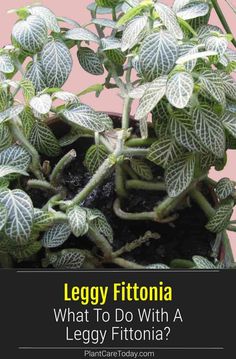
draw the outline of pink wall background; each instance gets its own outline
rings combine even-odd
[[[41,3],[49,8],[59,16],[64,16],[75,19],[82,25],[88,23],[90,20],[90,14],[86,7],[93,0],[68,0],[64,1],[52,0],[42,0]],[[16,14],[7,14],[8,9],[17,8],[33,3],[26,0],[3,0],[0,5],[0,20],[1,28],[0,45],[1,47],[10,43],[10,36],[12,27],[16,19]],[[96,77],[86,73],[80,69],[76,56],[76,50],[73,51],[74,63],[73,71],[63,89],[73,92],[78,93],[92,84],[103,82],[103,77],[100,76]],[[116,91],[105,91],[97,98],[92,94],[84,96],[83,101],[97,110],[117,112],[122,112],[122,104],[121,100],[118,96]],[[211,176],[216,180],[226,176],[236,180],[236,174],[235,170],[236,166],[236,159],[235,152],[229,150],[228,157],[228,164],[223,172],[218,172],[212,171]],[[236,16],[224,0],[219,0],[219,2],[235,37],[236,37]],[[236,233],[230,232],[229,234],[233,245],[235,257],[236,259]],[[213,13],[211,19],[211,23],[220,26],[220,23],[215,13]],[[173,3],[173,0],[163,0],[163,2],[169,5]],[[231,2],[236,8],[236,0],[231,0]],[[236,219],[236,210],[234,213],[234,219]]]

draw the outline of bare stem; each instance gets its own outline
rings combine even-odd
[[[52,186],[58,186],[59,179],[63,170],[70,162],[76,158],[76,151],[72,149],[68,153],[64,155],[54,168],[50,177],[50,181]]]
[[[49,182],[41,180],[29,180],[27,183],[28,188],[40,189],[45,190],[51,191],[56,193],[57,192],[57,188],[56,188],[49,183]]]
[[[204,212],[208,218],[210,218],[215,214],[215,210],[214,209],[210,204],[205,197],[200,191],[195,188],[190,191],[190,195],[194,200],[201,208]]]
[[[153,191],[164,191],[166,190],[166,186],[165,183],[161,182],[146,182],[146,181],[131,179],[133,180],[130,180],[126,181],[126,188],[129,189],[135,189]]]
[[[112,247],[106,239],[100,233],[96,231],[96,232],[91,229],[90,228],[87,234],[88,236],[96,245],[102,252],[105,258],[111,258],[112,254]]]

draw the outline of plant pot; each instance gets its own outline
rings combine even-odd
[[[218,251],[218,258],[225,261],[227,267],[232,266],[234,260],[231,245],[228,236],[226,232],[223,233],[223,238],[220,245],[217,249]],[[51,128],[57,137],[61,138],[61,134],[65,135],[69,128],[64,122],[59,119],[55,118],[48,119],[48,124]],[[145,246],[145,251],[141,248],[137,253],[137,257],[128,257],[128,260],[135,261],[140,264],[140,253],[145,252],[145,256],[152,257],[153,250],[159,251],[158,254],[160,258],[162,256],[161,249],[165,252],[167,247],[162,244],[156,247],[151,244],[150,251],[146,250]],[[217,203],[216,195],[210,186],[206,186],[205,190],[209,193],[209,198],[212,203]],[[121,118],[119,114],[113,113],[109,113],[109,116],[113,119],[114,123],[114,127],[119,127],[120,120]],[[208,232],[211,239],[210,241],[208,237],[208,248],[210,248],[210,244],[211,240],[216,241],[216,236]],[[206,253],[202,253],[205,251],[198,248],[196,253],[192,253],[193,255],[197,254],[199,255],[206,256]],[[188,235],[189,231],[188,224],[185,228],[184,233],[182,227],[183,237]],[[134,128],[137,128],[135,119],[131,118],[131,122]],[[74,148],[76,151],[77,143],[73,143],[68,149]],[[201,209],[199,207],[198,211],[202,215],[198,214],[202,219],[203,214],[201,213]],[[191,239],[190,237],[188,243],[185,239],[184,243],[190,244]],[[131,228],[131,232],[134,227],[132,223],[130,223]],[[153,223],[149,222],[152,229],[153,231]],[[202,245],[205,246],[204,240],[202,240]],[[186,254],[185,259],[190,259]],[[109,198],[103,198],[104,202]],[[120,246],[125,244],[121,241]],[[159,228],[155,231],[159,232]],[[82,241],[82,247],[84,244],[82,239]],[[126,235],[126,239],[129,240],[129,239]],[[150,199],[150,192],[148,194]],[[217,247],[217,242],[215,246]],[[146,263],[141,263],[144,265]],[[129,233],[129,227],[128,230]]]

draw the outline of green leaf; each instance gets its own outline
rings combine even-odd
[[[15,167],[4,165],[0,165],[0,178],[14,174],[20,174],[26,176],[28,176],[27,172],[24,171]]]
[[[146,76],[148,80],[152,80],[161,75],[167,75],[174,66],[178,56],[178,45],[175,38],[167,31],[161,31],[159,32],[155,32],[147,36],[144,40],[141,46],[140,53],[140,61],[141,69],[142,73]]]
[[[14,26],[12,32],[12,36],[23,49],[31,53],[35,53],[40,50],[43,46],[47,39],[47,27],[45,21],[40,17],[33,15],[31,15],[26,18],[28,19],[18,21]]]
[[[10,147],[9,147],[1,152],[0,153],[0,166],[9,166],[14,168],[18,170],[26,171],[31,161],[31,157],[29,153],[22,147],[18,145],[14,145]]]
[[[12,142],[12,136],[8,126],[5,124],[0,124],[0,151],[1,151],[10,146]]]
[[[85,28],[79,27],[81,28],[75,28],[70,30],[66,32],[65,37],[67,39],[69,39],[79,41],[85,41],[94,42],[98,44],[100,44],[100,40],[99,37],[89,30]]]
[[[102,65],[101,61],[98,55],[92,49],[85,47],[80,47],[77,53],[77,56],[80,64],[83,69],[89,73],[91,73],[93,75],[101,75],[104,73],[104,69]]]
[[[95,1],[98,6],[103,7],[112,7],[112,8],[117,6],[120,1],[121,0],[97,0]]]
[[[53,253],[49,258],[50,262],[54,268],[67,269],[74,269],[72,270],[80,269],[84,263],[85,257],[81,250],[77,249],[66,249],[59,252]]]
[[[12,242],[9,249],[9,253],[15,258],[19,261],[21,261],[30,257],[36,254],[41,250],[42,246],[40,242],[38,241],[30,241],[29,243],[18,245],[13,245]]]
[[[234,113],[226,112],[222,117],[222,123],[224,128],[235,138],[236,138],[236,115],[232,114]]]
[[[124,64],[126,60],[126,58],[122,51],[118,49],[113,49],[111,50],[106,50],[105,53],[107,58],[115,64],[120,66]]]
[[[6,223],[7,219],[7,211],[5,207],[1,204],[0,205],[0,231],[2,230]]]
[[[207,259],[201,256],[193,256],[192,259],[198,269],[216,269],[215,265]]]
[[[216,157],[221,158],[224,156],[226,143],[224,130],[221,121],[220,117],[213,112],[209,106],[203,106],[199,108],[195,108],[192,114],[192,117],[194,121],[194,125],[195,131],[198,137],[207,149],[215,155]]]
[[[99,120],[99,118],[97,114],[93,109],[88,106],[83,104],[79,104],[79,105],[66,109],[62,111],[62,115],[71,123],[81,127],[87,129],[98,132],[102,132],[104,129],[104,125]]]
[[[80,92],[78,96],[82,96],[88,94],[92,92],[96,92],[96,96],[99,96],[100,94],[104,89],[104,85],[100,84],[94,84],[96,85],[92,85],[87,88],[81,92]]]
[[[171,197],[176,197],[184,191],[190,185],[192,181],[194,176],[195,162],[195,155],[187,153],[179,157],[166,168],[165,175],[165,183],[166,181],[168,195]]]
[[[7,54],[1,54],[0,57],[0,72],[2,72],[6,74],[12,73],[14,70],[14,65],[9,55]]]
[[[8,106],[8,100],[7,89],[3,87],[0,84],[0,112],[5,111]]]
[[[79,101],[78,96],[72,93],[65,91],[59,91],[54,93],[53,98],[56,98],[61,100],[65,102],[66,103],[78,103]]]
[[[207,50],[212,51],[216,51],[220,57],[221,56],[224,55],[225,52],[228,46],[228,42],[226,38],[222,37],[213,36],[209,36],[205,41],[205,45]]]
[[[37,93],[41,91],[47,87],[47,82],[43,67],[42,62],[40,61],[32,61],[30,62],[29,62],[26,68],[25,78],[30,80],[33,84]]]
[[[9,181],[5,178],[0,178],[0,189],[4,188],[9,187]]]
[[[210,9],[208,4],[206,3],[199,3],[195,1],[195,2],[187,4],[183,7],[177,11],[177,16],[185,20],[189,20],[204,16],[208,14]]]
[[[229,223],[230,220],[233,212],[233,204],[231,203],[229,204],[224,204],[220,205],[216,212],[206,225],[206,229],[214,233],[219,233],[225,229]]]
[[[54,32],[58,33],[60,32],[60,28],[57,22],[57,21],[56,17],[52,11],[45,7],[41,6],[32,6],[29,10],[32,15],[35,15],[41,17],[45,22],[47,26],[48,30],[52,30]]]
[[[192,55],[198,53],[198,47],[193,44],[183,43],[185,44],[180,45],[179,48],[179,57]],[[194,69],[195,65],[196,67],[197,59],[192,59],[192,60],[185,62],[184,65],[187,71],[191,72]]]
[[[70,52],[67,47],[62,41],[53,39],[46,44],[43,48],[41,52],[41,60],[46,78],[47,83],[48,87],[54,88],[55,87],[61,88],[67,79],[72,69],[72,58]]]
[[[85,160],[84,164],[89,171],[92,174],[96,172],[96,171],[99,167],[104,161],[107,157],[108,155],[106,149],[103,145],[92,145],[87,151],[86,153]]]
[[[142,179],[146,180],[147,181],[151,181],[153,178],[153,176],[151,168],[145,161],[138,159],[131,159],[130,162],[131,167],[136,174]]]
[[[117,27],[119,27],[126,24],[127,22],[131,21],[134,17],[138,15],[139,15],[146,7],[147,9],[150,4],[151,3],[147,1],[143,1],[142,3],[132,8],[131,8],[121,17],[120,18],[117,23]]]
[[[19,243],[22,243],[29,239],[31,233],[31,229],[33,221],[33,205],[30,198],[26,193],[21,190],[17,189],[13,190],[5,189],[0,190],[0,203],[6,208],[7,212],[7,219],[4,230],[5,234],[13,240]]]
[[[177,158],[183,154],[183,149],[180,145],[176,143],[174,139],[170,137],[165,137],[167,138],[161,138],[157,141],[153,143],[151,147],[149,148],[149,152],[147,158],[148,159],[156,164],[161,166],[165,168],[172,162],[174,162]]]
[[[102,51],[112,50],[116,49],[120,49],[121,47],[121,40],[112,36],[111,37],[103,38],[101,39]]]
[[[223,105],[225,105],[225,94],[221,78],[219,76],[215,71],[209,70],[204,70],[199,77],[200,83],[203,89],[218,102]]]
[[[87,215],[87,214],[86,210],[78,206],[75,206],[67,210],[67,215],[69,222],[70,227],[73,234],[77,237],[78,237],[82,236],[86,234],[88,230]]]
[[[183,39],[183,32],[178,22],[176,15],[173,10],[169,7],[161,3],[157,3],[156,5],[155,3],[155,8],[162,22],[170,33],[174,35],[176,38],[180,40]]]
[[[35,89],[33,84],[30,80],[24,79],[20,81],[20,85],[23,91],[24,99],[25,97],[26,102],[29,102],[35,95]]]
[[[52,101],[51,96],[47,94],[43,94],[38,96],[33,97],[30,101],[30,105],[32,109],[36,111],[38,113],[43,115],[47,114],[50,110],[51,109]]]
[[[34,209],[33,227],[33,231],[44,231],[46,230],[53,225],[53,217],[54,217],[52,213],[39,209],[35,208]]]
[[[23,111],[20,115],[20,117],[22,125],[23,131],[26,137],[29,138],[31,131],[35,123],[35,118],[33,113],[30,107],[28,106],[26,106]]]
[[[121,49],[123,52],[132,48],[139,43],[143,36],[143,31],[145,28],[147,24],[148,19],[147,16],[137,16],[128,23],[125,28],[123,32],[121,43]]]
[[[236,83],[232,77],[224,72],[219,72],[219,76],[221,77],[222,81],[223,88],[227,97],[232,100],[236,101]]]
[[[166,89],[167,80],[167,76],[161,76],[150,83],[148,87],[145,91],[143,96],[140,101],[135,117],[137,119],[141,119],[154,109],[154,108],[163,97],[165,95]]]
[[[215,189],[217,196],[220,200],[223,200],[230,196],[235,190],[235,186],[233,182],[228,178],[222,178],[217,184]]]
[[[167,83],[166,94],[166,96],[169,102],[175,107],[180,109],[185,108],[188,104],[193,92],[194,86],[194,84],[192,76],[186,72],[179,72],[171,76]]]
[[[30,134],[30,138],[29,138],[32,145],[42,154],[44,154],[53,157],[58,156],[60,153],[60,147],[57,139],[49,127],[42,122],[38,121],[34,123],[34,125]]]
[[[101,112],[97,112],[97,115],[100,123],[101,122],[103,124],[104,128],[104,130],[109,130],[113,129],[113,122],[111,118],[105,113]]]
[[[4,111],[0,112],[0,125],[3,121],[11,119],[18,116],[22,111],[23,111],[24,107],[23,105],[17,105],[9,108]]]
[[[46,248],[53,248],[61,246],[69,237],[71,233],[71,230],[69,225],[65,223],[60,223],[55,225],[46,232],[44,234],[42,238],[42,246]]]
[[[113,232],[112,228],[109,223],[108,223],[106,218],[100,210],[94,209],[93,210],[89,209],[88,211],[87,209],[87,216],[89,223],[89,228],[93,230],[95,232],[97,232],[104,236],[110,243],[113,243]]]

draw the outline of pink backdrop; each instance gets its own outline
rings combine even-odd
[[[72,18],[78,21],[82,25],[88,23],[90,19],[90,14],[85,7],[93,0],[68,0],[64,1],[52,0],[44,0],[40,3],[47,6],[59,16],[64,16]],[[30,4],[31,2],[23,0],[3,0],[0,5],[0,21],[2,32],[1,30],[0,45],[1,47],[9,43],[10,43],[10,36],[12,27],[16,19],[15,14],[7,14],[8,9],[16,8]],[[73,51],[74,59],[74,67],[69,79],[64,88],[72,92],[78,93],[82,90],[93,84],[98,83],[103,81],[103,77],[95,77],[88,74],[81,70],[76,59],[76,51]],[[122,103],[116,91],[104,91],[98,99],[93,95],[85,95],[83,101],[98,110],[117,112],[121,112],[122,108]],[[225,176],[236,180],[235,176],[236,159],[235,154],[230,150],[228,156],[230,164],[221,172],[212,171],[211,175],[215,179],[219,179]],[[231,11],[225,0],[220,0],[218,1],[221,6],[235,37],[236,37],[236,15]],[[235,259],[236,257],[236,233],[230,232],[230,236],[234,249]],[[211,19],[211,23],[220,26],[220,23],[215,13],[213,14]],[[164,3],[168,4],[172,4],[173,0],[163,0]],[[236,7],[236,0],[231,0],[232,4]],[[236,210],[234,214],[234,219],[236,219]]]

